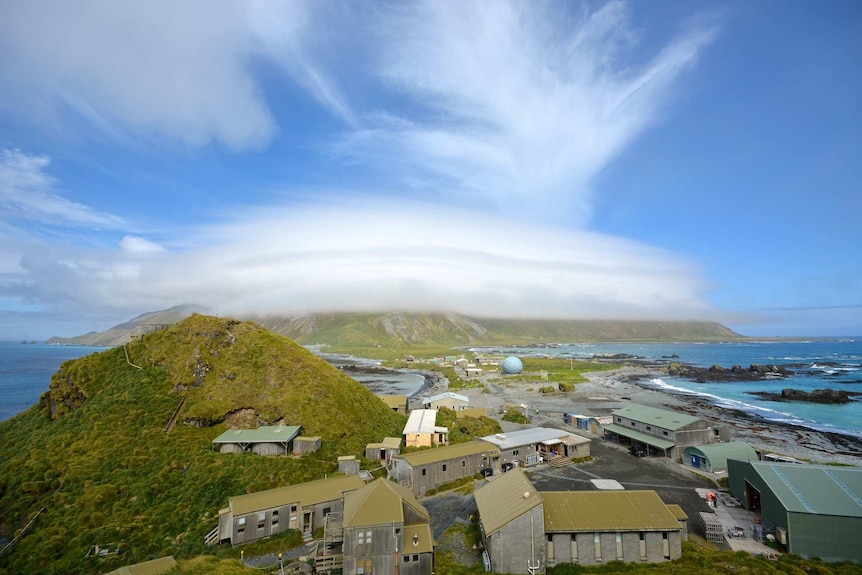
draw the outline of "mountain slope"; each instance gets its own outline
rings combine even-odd
[[[327,344],[341,348],[378,346],[392,348],[549,343],[632,341],[721,341],[744,339],[738,334],[717,322],[699,321],[552,320],[472,318],[452,313],[381,312],[377,313],[347,313],[309,314],[297,316],[269,315],[248,318],[274,332],[288,337],[302,344]],[[193,312],[189,306],[179,306],[166,311],[145,314],[100,334],[94,333],[74,338],[51,338],[50,343],[101,345],[118,345],[128,341],[131,335],[152,324],[172,323]]]
[[[53,378],[50,388],[33,408],[0,424],[0,536],[10,539],[43,505],[45,509],[31,531],[0,559],[0,572],[19,573],[95,573],[165,554],[183,557],[205,552],[201,538],[216,525],[217,510],[225,505],[229,496],[322,477],[335,471],[337,455],[362,454],[365,443],[401,433],[405,418],[394,413],[367,389],[295,343],[251,323],[195,315],[169,328],[137,339],[127,347],[129,363],[123,346],[65,363]],[[303,433],[322,436],[322,451],[300,459],[219,454],[211,450],[211,441],[239,415],[252,424],[280,421],[303,427]],[[124,552],[115,559],[85,558],[87,550],[95,544],[120,546]],[[177,426],[165,434],[166,425],[182,399]]]
[[[55,337],[50,338],[47,343],[51,344],[101,346],[111,347],[128,342],[132,334],[141,331],[148,331],[153,326],[172,325],[195,313],[205,313],[205,307],[190,304],[183,304],[164,310],[144,313],[126,322],[117,325],[103,332],[90,332],[84,335],[67,338]]]
[[[294,317],[256,317],[255,321],[302,344],[324,343],[339,347],[367,347],[375,345],[388,347],[485,345],[614,341],[716,341],[742,339],[740,335],[719,323],[703,321],[634,321],[612,320],[538,320],[471,318],[449,313],[389,313],[317,314]]]

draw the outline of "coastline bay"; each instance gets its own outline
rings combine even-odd
[[[738,411],[755,419],[780,424],[794,425],[824,432],[862,438],[862,402],[858,399],[846,404],[834,405],[800,402],[778,402],[761,400],[750,392],[763,391],[778,393],[786,387],[809,391],[825,388],[862,392],[862,338],[843,338],[831,340],[706,343],[616,343],[594,344],[551,344],[540,346],[470,348],[482,352],[518,355],[523,358],[536,357],[568,357],[584,360],[599,356],[611,356],[622,354],[654,371],[642,377],[640,384],[666,394],[686,396],[721,409]],[[790,377],[739,382],[699,383],[691,379],[670,376],[660,371],[672,362],[678,362],[703,368],[718,365],[728,369],[737,364],[747,368],[752,364],[784,366],[793,373]]]

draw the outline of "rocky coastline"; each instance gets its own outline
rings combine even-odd
[[[842,404],[854,401],[854,397],[862,396],[862,392],[851,392],[827,388],[821,389],[816,389],[811,392],[790,388],[785,388],[779,393],[763,391],[748,392],[753,395],[765,400],[781,402],[792,401],[797,401],[826,404]]]

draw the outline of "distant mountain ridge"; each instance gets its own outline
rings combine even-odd
[[[323,313],[294,316],[274,315],[249,316],[240,318],[253,321],[273,332],[288,337],[301,344],[326,344],[341,348],[382,346],[401,347],[485,345],[586,342],[669,341],[720,341],[745,339],[740,335],[718,322],[704,321],[495,319],[469,317],[453,313],[422,313],[389,311],[377,313]],[[93,332],[72,338],[51,338],[48,343],[75,345],[115,346],[127,342],[135,334],[156,324],[173,324],[192,314],[205,311],[201,306],[183,305],[165,310],[147,313],[100,333]]]

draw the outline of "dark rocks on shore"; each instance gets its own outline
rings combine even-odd
[[[773,401],[797,401],[827,404],[843,404],[853,401],[853,397],[862,395],[862,392],[848,392],[843,390],[829,389],[816,389],[812,392],[808,392],[791,388],[782,389],[781,394],[763,391],[750,392],[750,394],[759,396],[761,399]]]
[[[771,365],[751,364],[747,369],[739,365],[734,365],[729,369],[717,364],[707,368],[696,367],[672,361],[668,366],[668,374],[672,376],[678,376],[692,379],[699,383],[714,382],[745,381],[756,381],[790,377],[793,373],[783,366]]]

